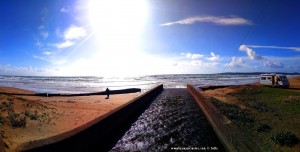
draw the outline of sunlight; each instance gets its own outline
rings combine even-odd
[[[92,29],[95,34],[95,36],[99,41],[99,47],[107,53],[105,54],[117,55],[121,55],[127,53],[131,51],[137,50],[138,45],[138,41],[141,35],[143,29],[147,20],[148,12],[147,4],[145,0],[130,0],[126,1],[122,0],[91,0],[88,6],[88,18],[91,23]]]

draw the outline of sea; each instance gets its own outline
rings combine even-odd
[[[226,85],[237,85],[253,83],[259,81],[259,74],[226,74],[180,74],[158,75],[152,75],[129,77],[97,77],[93,76],[85,77],[61,77],[33,76],[0,76],[0,86],[13,87],[33,91],[39,93],[86,93],[104,91],[107,87],[111,90],[125,89],[130,88],[140,88],[143,92],[148,90],[160,84],[164,84],[164,88],[185,88],[186,84],[190,84],[196,87],[204,86],[211,85],[209,86]]]

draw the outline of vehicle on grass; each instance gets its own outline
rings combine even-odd
[[[288,88],[289,86],[289,82],[286,76],[282,74],[277,74],[272,73],[268,74],[261,74],[260,77],[260,84],[265,86],[280,87]]]

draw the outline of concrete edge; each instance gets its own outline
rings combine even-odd
[[[233,152],[234,151],[252,151],[256,152],[261,151],[261,150],[257,144],[250,139],[245,139],[243,134],[236,125],[233,124],[232,121],[222,114],[212,103],[208,102],[204,96],[190,84],[187,84],[187,88],[190,93],[196,101],[200,108],[202,110],[210,124],[225,147],[227,151]]]
[[[39,151],[39,149],[43,149],[43,147],[45,147],[49,145],[54,145],[61,142],[61,143],[65,140],[76,137],[74,138],[80,138],[78,134],[84,134],[81,132],[85,132],[94,126],[101,125],[107,127],[108,131],[102,130],[101,133],[106,132],[103,134],[108,134],[113,131],[111,128],[115,128],[126,121],[126,120],[123,119],[129,117],[137,112],[134,111],[139,111],[144,109],[139,109],[139,107],[144,108],[144,106],[153,101],[153,100],[163,89],[163,85],[161,84],[149,90],[143,94],[131,100],[125,104],[104,115],[100,116],[97,118],[89,122],[84,125],[78,127],[66,132],[47,138],[40,139],[32,141],[30,141],[21,145],[16,148],[16,151]],[[128,112],[130,110],[134,110],[129,113],[131,115],[125,114],[125,116],[119,113],[125,113],[120,111],[124,111]],[[117,120],[112,124],[108,124],[107,125],[107,121],[111,123],[112,119],[119,119],[121,120]],[[137,109],[129,108],[127,108],[131,106]],[[124,116],[124,118],[120,118],[118,117]],[[143,102],[145,103],[140,103]]]

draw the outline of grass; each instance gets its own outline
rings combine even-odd
[[[249,123],[254,121],[254,117],[249,114],[249,113],[244,110],[243,110],[238,106],[234,104],[225,103],[221,102],[214,98],[210,98],[209,101],[213,103],[221,112],[231,119],[238,121],[242,123]]]
[[[249,114],[254,117],[255,121],[250,123],[251,125],[244,126],[240,129],[257,138],[258,143],[262,146],[263,151],[299,151],[300,146],[294,146],[297,142],[300,135],[299,123],[300,119],[300,93],[286,89],[275,88],[271,88],[259,86],[246,86],[246,87],[238,91],[228,94],[228,96],[237,98],[240,103],[246,106],[247,109],[249,109]]]
[[[248,87],[239,91],[229,94],[236,97],[242,102],[247,103],[250,107],[259,111],[260,112],[267,112],[267,111],[276,112],[278,108],[284,111],[289,115],[293,115],[298,114],[300,113],[300,102],[296,99],[300,99],[300,93],[298,92],[290,91],[286,89],[274,88],[270,88],[258,86],[248,86]],[[290,98],[295,99],[290,102],[286,101]],[[257,108],[261,108],[262,110],[260,111],[260,109],[255,109]],[[268,110],[263,110],[265,108]]]

